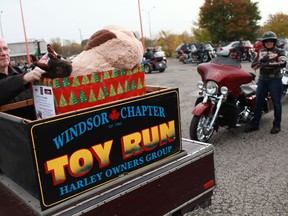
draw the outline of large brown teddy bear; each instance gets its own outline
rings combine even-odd
[[[51,45],[47,45],[49,61],[45,62],[38,61],[36,57],[32,57],[34,65],[37,66],[46,71],[47,72],[41,76],[45,77],[52,78],[62,77],[83,75],[96,72],[111,70],[117,68],[131,69],[141,63],[144,52],[142,44],[135,36],[134,33],[122,27],[114,25],[109,25],[93,34],[88,41],[84,49],[72,62],[72,63],[62,58],[58,55],[56,55]]]

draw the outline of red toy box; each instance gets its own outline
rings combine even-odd
[[[54,96],[55,112],[59,114],[88,107],[135,96],[143,95],[146,91],[145,87],[144,66],[140,65],[132,69],[117,69],[100,72],[95,72],[90,74],[78,76],[52,79],[44,78],[36,85],[40,85],[52,87]]]

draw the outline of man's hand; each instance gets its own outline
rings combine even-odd
[[[38,67],[35,67],[35,69],[27,73],[23,76],[23,83],[24,85],[28,83],[33,83],[35,81],[39,81],[41,79],[41,75],[46,72]]]

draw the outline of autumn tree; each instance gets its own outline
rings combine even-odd
[[[62,47],[62,52],[63,50],[62,55],[63,55],[67,57],[81,53],[83,50],[82,46],[80,44],[73,42],[75,43],[72,43],[65,45]]]
[[[66,40],[63,43],[63,39],[62,42],[60,38],[53,38],[50,43],[53,47],[56,53],[60,54],[65,57],[67,57],[78,54],[83,51],[83,47],[79,44],[74,41]]]
[[[211,42],[212,40],[212,38],[207,29],[199,28],[192,28],[193,33],[196,41],[204,42],[208,43],[206,42]],[[198,22],[197,24],[195,21],[194,26],[198,26]]]
[[[175,51],[175,47],[181,43],[177,35],[176,34],[172,34],[168,32],[164,31],[160,31],[158,39],[155,44],[158,46],[161,46],[163,51],[164,51],[167,57],[171,57],[174,53]]]
[[[182,32],[184,33],[178,35],[178,39],[183,43],[195,42],[195,37],[191,34],[192,32],[190,34],[186,31]]]
[[[205,0],[205,2],[200,9],[199,18],[199,27],[198,31],[207,31],[210,35],[212,42],[239,40],[239,38],[246,38],[252,40],[256,38],[256,33],[259,27],[256,22],[261,19],[260,12],[258,9],[258,3],[256,2],[254,3],[249,0]]]
[[[183,32],[183,33],[179,35],[171,33],[167,31],[161,31],[159,34],[155,43],[156,46],[161,46],[167,57],[170,57],[174,55],[175,54],[175,50],[178,45],[182,43],[188,43],[194,41],[194,37],[186,32]]]
[[[288,15],[283,13],[277,13],[273,15],[271,14],[270,14],[268,19],[260,29],[259,32],[258,36],[261,37],[265,31],[272,31],[276,33],[277,37],[281,38],[285,38],[288,37]]]
[[[62,52],[62,45],[61,40],[58,36],[57,38],[52,39],[50,43],[53,47],[56,53],[58,53],[62,54],[63,50]]]

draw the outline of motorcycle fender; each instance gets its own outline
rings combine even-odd
[[[198,116],[205,115],[209,113],[211,109],[212,104],[210,103],[200,103],[196,105],[192,112],[193,115]]]

